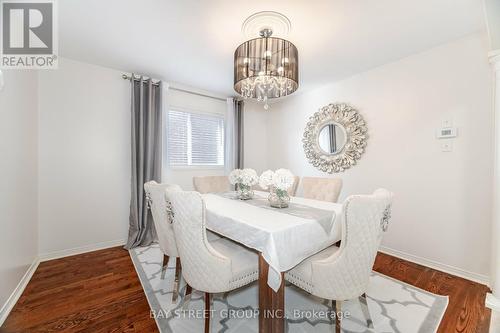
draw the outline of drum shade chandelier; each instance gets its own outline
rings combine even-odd
[[[249,40],[238,46],[234,54],[234,90],[246,99],[254,99],[264,103],[264,108],[269,109],[268,100],[283,97],[291,94],[298,89],[298,51],[294,44],[284,39],[272,36],[273,32],[272,25],[277,23],[278,30],[288,32],[290,25],[289,20],[281,14],[273,12],[260,12],[249,17],[243,25],[243,29],[247,34],[252,33],[252,29],[258,29],[260,37]],[[258,24],[265,24],[263,27]]]

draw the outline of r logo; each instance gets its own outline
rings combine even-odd
[[[53,3],[33,2],[35,3],[19,2],[4,2],[2,5],[2,28],[3,54],[53,54]]]

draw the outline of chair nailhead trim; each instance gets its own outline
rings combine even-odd
[[[238,288],[248,284],[250,282],[252,282],[258,279],[258,271],[254,271],[254,272],[248,274],[235,280],[231,280],[230,283],[234,284],[233,288]],[[238,283],[236,282],[241,281],[248,278],[253,279],[250,281],[246,281],[242,283]]]
[[[297,276],[290,273],[287,274],[289,275],[297,280],[301,281],[303,283],[312,287],[313,287],[313,285],[306,281],[298,277]]]
[[[308,292],[312,292],[312,290],[314,287],[313,285],[306,281],[300,278],[293,274],[289,273],[288,274],[291,278],[296,281],[290,281]]]
[[[258,271],[253,271],[253,272],[243,276],[237,279],[234,279],[230,281],[232,282],[236,282],[240,280],[244,279],[258,273]]]

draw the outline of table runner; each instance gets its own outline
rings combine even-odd
[[[206,207],[206,218],[207,228],[237,242],[260,252],[270,267],[268,278],[268,285],[277,292],[281,284],[281,273],[293,268],[303,260],[333,244],[341,238],[341,225],[340,221],[342,209],[342,205],[340,204],[295,197],[291,197],[291,203],[310,207],[332,212],[331,228],[324,228],[322,224],[313,219],[279,212],[280,209],[268,209],[239,200],[232,200],[217,194],[202,194]],[[267,200],[267,192],[256,191],[255,197]]]
[[[267,198],[259,196],[246,200],[241,200],[237,198],[237,191],[228,192],[216,193],[225,198],[233,200],[237,200],[243,203],[250,204],[260,208],[272,210],[272,211],[283,214],[287,214],[298,217],[313,220],[321,225],[327,234],[329,234],[331,230],[335,216],[335,211],[327,210],[305,205],[295,202],[290,202],[288,208],[279,208],[271,207]]]

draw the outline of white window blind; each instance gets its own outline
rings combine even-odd
[[[167,118],[168,135],[167,140],[167,153],[170,166],[176,167],[197,166],[224,166],[224,119],[223,115],[213,114],[205,114],[175,110],[169,110]]]

